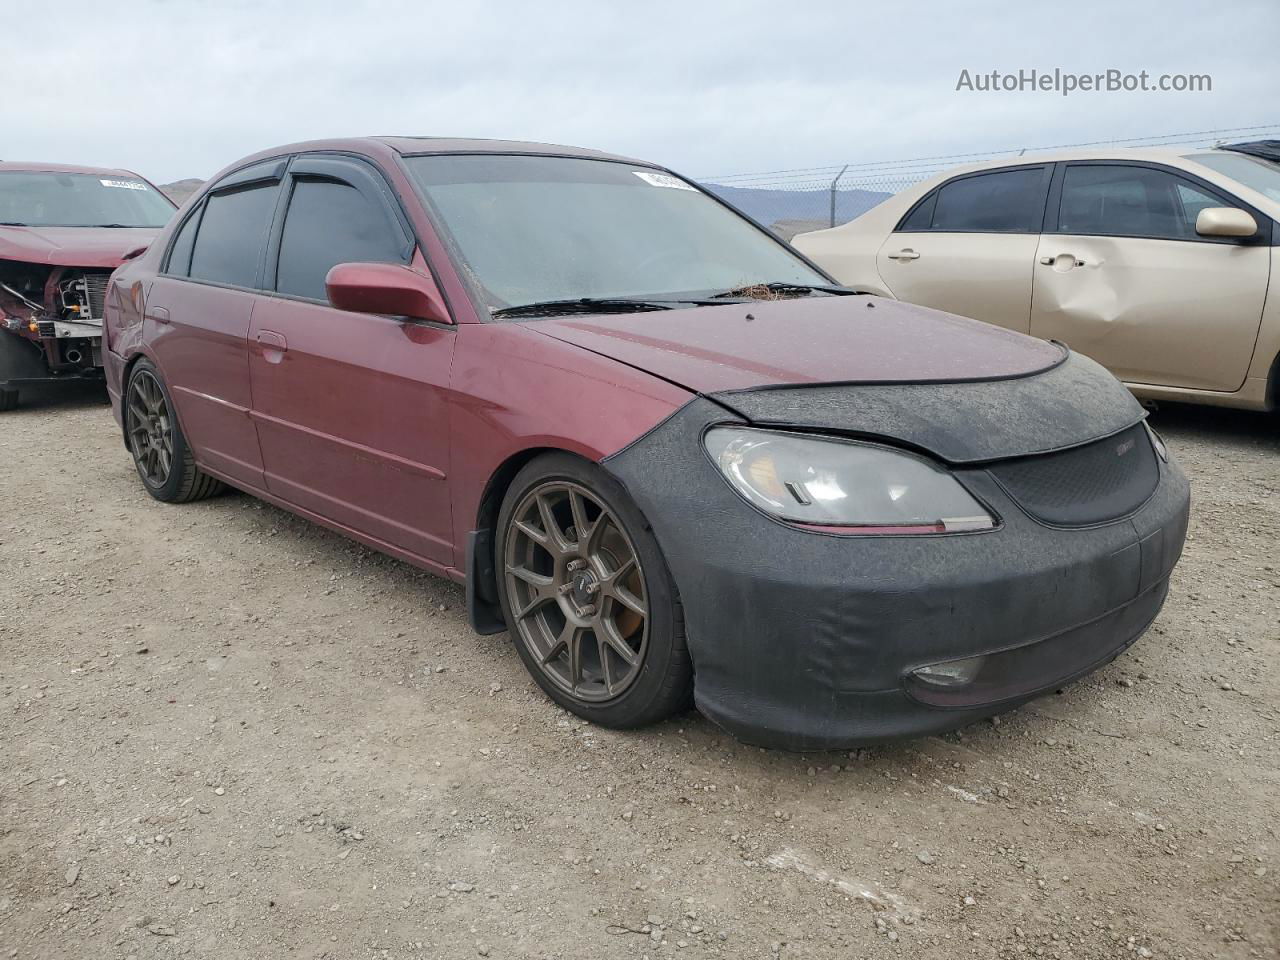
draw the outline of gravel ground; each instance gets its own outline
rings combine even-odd
[[[0,422],[0,958],[501,958],[1264,957],[1280,955],[1280,578],[1275,546],[1280,524],[1280,425],[1271,417],[1167,407],[1153,418],[1196,484],[1192,534],[1167,607],[1150,633],[1115,663],[1068,690],[957,734],[847,754],[790,755],[744,747],[695,714],[633,734],[590,728],[538,693],[504,636],[479,638],[465,626],[462,591],[240,494],[175,508],[145,496],[98,394],[35,398]]]

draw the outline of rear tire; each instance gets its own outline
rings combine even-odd
[[[126,386],[123,412],[127,442],[140,478],[147,492],[155,499],[169,503],[185,503],[206,498],[222,492],[224,485],[198,468],[176,417],[171,397],[155,365],[144,357],[133,368]]]
[[[693,671],[687,647],[682,607],[670,572],[647,522],[619,483],[598,466],[566,453],[551,453],[534,458],[514,478],[499,512],[495,558],[501,608],[521,659],[542,690],[562,707],[593,723],[615,728],[635,728],[660,721],[691,707]]]

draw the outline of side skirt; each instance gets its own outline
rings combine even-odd
[[[345,525],[309,511],[264,490],[234,479],[203,464],[199,464],[201,470],[230,486],[263,501],[387,555],[436,575],[460,584],[466,584],[468,578],[464,572],[402,549],[379,539],[359,532]]]

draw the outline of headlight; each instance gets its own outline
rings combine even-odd
[[[994,526],[994,520],[948,471],[923,458],[879,445],[790,433],[733,427],[716,427],[706,433],[704,443],[711,456],[731,484],[745,499],[776,518],[808,525],[858,528],[856,532],[917,533],[988,529]]]

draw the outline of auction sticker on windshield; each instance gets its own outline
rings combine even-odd
[[[113,179],[100,179],[100,183],[105,187],[118,188],[143,191],[148,191],[147,184],[137,181]]]
[[[696,192],[696,188],[673,176],[651,171],[637,171],[631,171],[638,177],[650,185],[667,188],[686,190]]]

